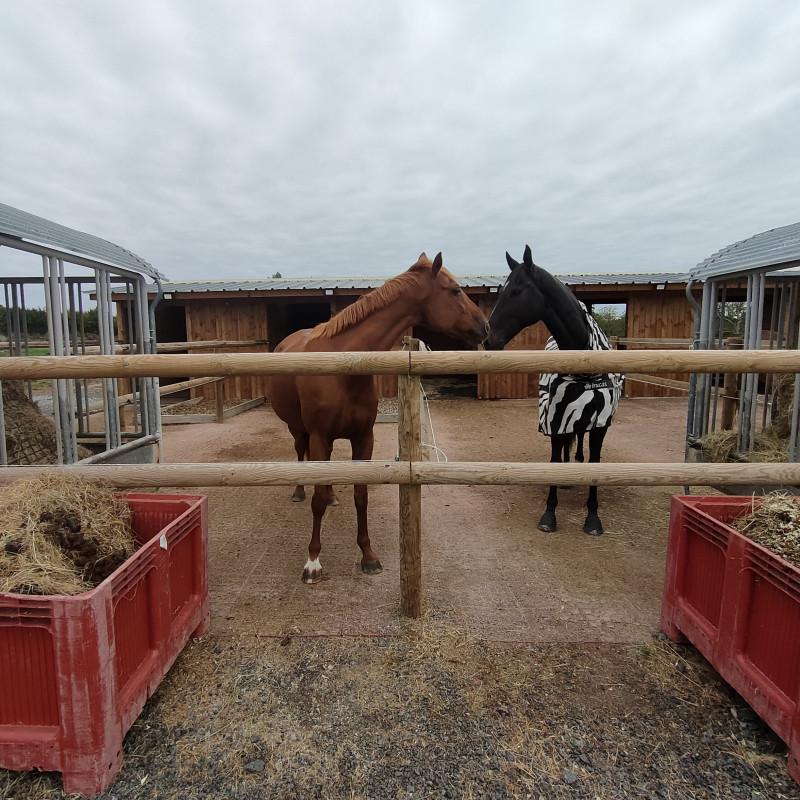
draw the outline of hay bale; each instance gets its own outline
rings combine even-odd
[[[56,427],[53,420],[43,414],[36,403],[26,395],[22,381],[14,380],[2,381],[3,403],[8,465],[52,465],[58,463],[58,453]],[[80,458],[88,457],[92,453],[80,445],[77,452]]]
[[[723,463],[733,459],[737,443],[737,433],[732,430],[719,430],[707,434],[701,441],[702,451],[706,461],[714,463]]]
[[[772,426],[768,426],[762,430],[756,433],[752,450],[742,453],[737,450],[737,432],[732,430],[720,430],[709,433],[702,439],[701,446],[704,457],[707,462],[718,463],[724,463],[734,461],[777,463],[789,461],[789,440]]]
[[[751,462],[765,462],[774,463],[787,462],[789,458],[789,443],[788,434],[784,436],[772,426],[768,426],[755,435],[753,450],[748,453],[748,457]]]
[[[26,396],[22,381],[3,381],[3,402],[6,433],[6,443],[9,465],[46,465],[58,463],[55,425],[52,420],[44,416],[36,404]]]
[[[130,508],[109,489],[91,484],[73,476],[51,475],[17,481],[0,492],[0,592],[46,595],[75,595],[96,586],[132,555],[138,545],[133,535]]]
[[[793,373],[776,375],[775,379],[770,417],[773,430],[779,438],[790,438],[794,401],[794,389],[795,377]]]

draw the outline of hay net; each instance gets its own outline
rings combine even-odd
[[[87,591],[100,583],[131,556],[138,545],[131,527],[131,514],[128,504],[111,490],[74,477],[54,474],[35,477],[15,482],[0,490],[0,593],[39,595],[74,595]]]

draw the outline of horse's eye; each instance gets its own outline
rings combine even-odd
[[[514,287],[509,290],[509,296],[513,298],[519,296],[521,292],[522,291],[518,288]]]
[[[457,297],[460,293],[461,295],[461,288],[459,287],[457,287],[452,290],[452,294]]]

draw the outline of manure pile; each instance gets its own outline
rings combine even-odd
[[[91,484],[75,477],[51,475],[18,481],[0,490],[0,592],[34,595],[74,595],[88,590],[99,584],[132,555],[138,545],[131,530],[131,514],[128,505],[109,489]]]

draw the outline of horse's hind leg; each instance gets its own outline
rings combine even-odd
[[[562,454],[562,463],[570,463],[571,448],[576,437],[575,435],[567,435],[558,438],[563,439]],[[573,489],[572,485],[565,484],[558,487],[561,489]],[[576,451],[576,462],[578,459],[578,454]],[[581,454],[581,461],[582,459],[582,452]]]
[[[577,443],[575,455],[574,460],[578,463],[583,463],[585,459],[584,456],[584,450],[585,430],[576,434]]]
[[[354,485],[354,500],[357,518],[357,541],[362,553],[361,567],[363,572],[367,574],[377,574],[382,572],[382,566],[376,554],[372,549],[368,529],[368,485]],[[372,455],[374,443],[374,436],[371,427],[366,435],[360,438],[351,440],[353,460],[369,460]]]
[[[296,429],[291,431],[294,439],[294,445],[297,456],[298,462],[302,463],[308,457],[309,443],[309,435],[304,431]],[[295,488],[291,498],[293,502],[301,502],[305,500],[305,487],[299,483]],[[329,494],[328,505],[335,506],[339,504],[338,500],[331,484],[327,486]]]
[[[598,514],[597,485],[592,485],[589,490],[589,494],[587,502],[587,515],[583,529],[586,534],[593,535],[603,535],[603,527]],[[589,463],[598,463],[600,460],[600,456],[604,439],[607,431],[607,427],[592,429],[589,433]]]
[[[551,484],[548,495],[546,509],[539,522],[538,529],[545,532],[553,532],[557,530],[557,524],[555,511],[558,503],[558,487]],[[570,437],[567,435],[551,435],[551,456],[550,463],[562,463],[562,459],[565,451],[565,447],[568,447]]]
[[[307,456],[309,444],[309,436],[305,431],[294,429],[290,429],[294,439],[294,446],[298,461],[302,463]],[[295,488],[291,498],[292,502],[301,502],[305,500],[305,487],[299,483]]]

